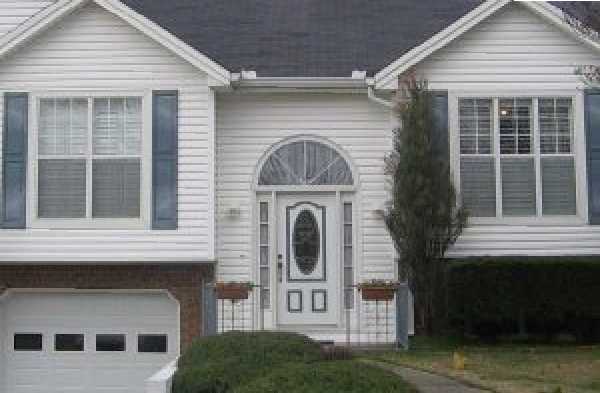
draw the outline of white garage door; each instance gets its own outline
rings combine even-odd
[[[2,344],[4,356],[4,382],[0,381],[0,391],[10,393],[141,393],[145,390],[145,379],[179,355],[178,305],[164,293],[142,293],[134,294],[79,292],[64,293],[14,293],[4,301]]]

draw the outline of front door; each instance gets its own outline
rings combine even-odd
[[[302,194],[290,196],[278,196],[278,226],[277,230],[278,246],[278,324],[283,325],[334,325],[338,323],[341,288],[339,278],[339,229],[335,195]]]

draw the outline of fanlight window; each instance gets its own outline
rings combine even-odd
[[[261,170],[257,185],[353,185],[353,179],[351,171],[346,161],[333,149],[319,142],[305,140],[289,143],[277,149],[266,161]]]

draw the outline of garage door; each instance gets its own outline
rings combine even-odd
[[[3,322],[4,382],[0,382],[0,391],[10,393],[140,393],[145,391],[145,379],[179,355],[178,305],[164,293],[141,293],[135,294],[70,292],[66,293],[14,293],[3,302]]]

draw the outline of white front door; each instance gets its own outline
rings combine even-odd
[[[278,324],[283,325],[334,325],[338,323],[341,291],[340,281],[339,222],[335,195],[320,194],[278,195],[277,220],[278,271],[277,278],[279,283],[278,292]]]

